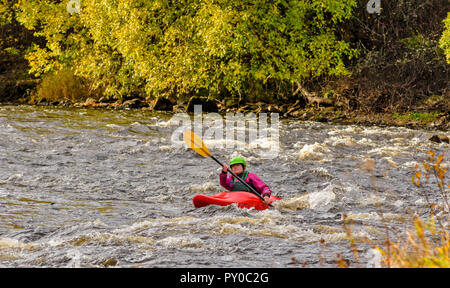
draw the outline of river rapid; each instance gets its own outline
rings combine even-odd
[[[273,159],[266,159],[243,142],[235,149],[211,148],[213,155],[227,163],[231,156],[240,155],[246,158],[249,170],[257,174],[282,200],[269,209],[262,211],[240,209],[236,206],[210,206],[194,209],[191,198],[197,194],[214,194],[224,190],[219,185],[220,166],[210,159],[201,157],[186,147],[173,145],[171,137],[177,126],[171,120],[174,114],[135,110],[113,111],[109,110],[24,106],[0,106],[0,267],[225,267],[337,267],[336,259],[346,258],[352,267],[376,267],[380,265],[379,256],[372,248],[374,244],[383,245],[388,227],[391,240],[403,237],[412,224],[411,218],[414,213],[426,218],[429,212],[426,199],[436,204],[442,201],[433,178],[420,189],[411,183],[414,168],[428,157],[427,151],[432,150],[438,154],[447,153],[443,165],[448,167],[449,144],[429,142],[432,131],[390,127],[371,127],[285,120],[279,122],[279,154]],[[356,241],[357,259],[351,249],[347,227]]]

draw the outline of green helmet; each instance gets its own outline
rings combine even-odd
[[[246,165],[246,164],[245,160],[241,157],[237,157],[233,158],[230,162],[230,166],[237,164],[242,164],[245,171]]]

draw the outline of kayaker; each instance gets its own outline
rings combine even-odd
[[[234,157],[230,162],[231,170],[259,193],[261,194],[267,204],[270,203],[271,190],[256,174],[246,171],[246,164],[245,160],[241,157]],[[228,165],[224,163],[220,177],[220,184],[226,189],[230,191],[245,191],[250,192],[250,190],[242,183],[232,175],[227,178]]]

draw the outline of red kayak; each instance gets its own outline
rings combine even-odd
[[[248,209],[253,208],[256,210],[266,210],[269,206],[262,201],[259,197],[252,193],[243,191],[236,191],[234,192],[222,192],[211,196],[200,194],[193,197],[193,203],[196,208],[198,208],[213,204],[214,205],[226,206],[237,202],[239,208],[246,208]],[[270,196],[270,203],[277,200],[281,200],[281,198],[274,196]]]

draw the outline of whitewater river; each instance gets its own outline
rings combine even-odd
[[[240,155],[246,158],[249,170],[258,174],[271,188],[274,194],[284,198],[270,209],[262,211],[240,209],[233,205],[225,207],[211,206],[195,209],[192,204],[192,197],[197,194],[212,194],[222,191],[219,182],[220,167],[210,159],[202,157],[183,146],[173,144],[172,134],[179,127],[172,119],[173,115],[146,111],[119,111],[23,106],[0,106],[0,267],[102,267],[106,266],[131,267],[337,267],[336,260],[341,257],[348,260],[351,267],[372,267],[380,264],[372,248],[386,239],[386,227],[391,238],[403,237],[406,230],[411,228],[411,219],[413,212],[426,218],[428,213],[426,195],[431,203],[442,201],[433,177],[421,190],[412,184],[413,169],[428,157],[427,151],[432,150],[439,154],[450,151],[450,144],[429,142],[432,131],[385,127],[370,127],[284,120],[279,121],[279,151],[277,157],[269,159],[244,142],[234,149],[216,148],[210,150],[219,159],[228,162],[231,156]],[[357,260],[351,249],[347,229],[356,240]],[[450,166],[447,154],[443,166]]]

